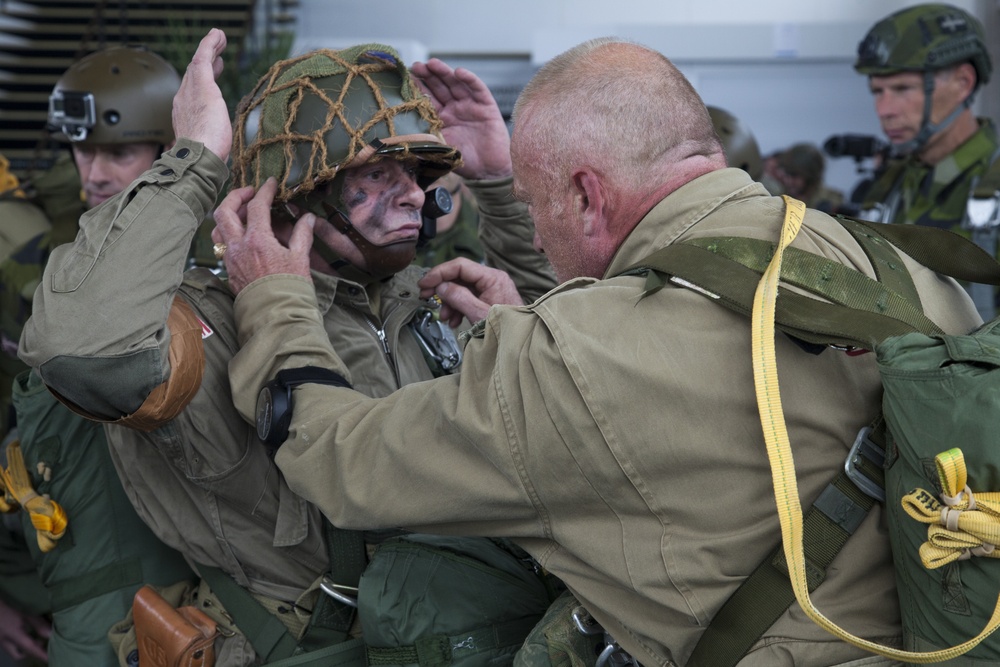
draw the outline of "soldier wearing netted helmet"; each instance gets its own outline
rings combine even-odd
[[[547,262],[531,246],[534,230],[524,206],[511,198],[509,136],[494,100],[478,77],[435,60],[412,67],[432,96],[423,95],[395,50],[381,44],[336,51],[316,51],[276,63],[242,102],[233,125],[214,78],[219,75],[226,35],[213,29],[201,42],[173,103],[176,144],[119,197],[86,217],[78,241],[54,253],[23,339],[22,356],[63,400],[91,418],[106,421],[112,455],[136,508],[161,539],[182,551],[203,577],[195,588],[171,592],[170,603],[195,606],[212,620],[216,665],[250,665],[321,648],[315,664],[352,664],[382,649],[389,665],[416,649],[396,639],[366,648],[386,618],[362,619],[365,637],[360,640],[353,603],[365,608],[366,587],[359,581],[368,553],[363,535],[328,529],[319,511],[292,493],[274,463],[274,448],[294,401],[294,388],[306,383],[347,382],[370,396],[383,396],[405,385],[458,371],[460,354],[448,327],[449,312],[421,295],[423,270],[410,264],[425,218],[425,186],[456,167],[477,193],[488,251],[528,268],[502,287],[532,298],[554,284]],[[268,227],[286,244],[274,252],[314,244],[309,260],[294,268],[302,294],[289,295],[289,309],[309,299],[308,317],[350,361],[348,378],[308,366],[282,378],[254,424],[239,414],[256,406],[233,405],[228,365],[241,346],[233,324],[236,310],[256,307],[248,300],[233,302],[238,274],[226,282],[203,268],[183,272],[187,243],[226,183],[232,157],[234,187],[226,199],[268,211]],[[481,655],[512,654],[518,637],[475,623],[442,635],[481,630],[503,638]],[[125,622],[118,655],[124,663],[136,643]],[[244,252],[241,242],[215,245],[220,259]],[[217,215],[218,224],[238,224],[241,234],[256,235],[261,229]],[[445,586],[458,600],[468,598],[452,579]],[[494,596],[472,596],[472,607],[497,601]],[[378,595],[398,595],[406,589],[387,584]]]
[[[996,253],[997,204],[995,194],[1000,184],[1000,163],[996,162],[1000,145],[994,125],[989,119],[975,117],[971,107],[977,93],[990,79],[993,68],[981,22],[966,11],[947,4],[921,4],[898,11],[876,23],[859,44],[854,69],[868,78],[882,128],[891,143],[892,156],[880,169],[862,204],[864,217],[885,222],[919,224],[948,229],[970,236],[995,257]],[[994,314],[993,289],[975,285],[971,291],[985,320]],[[978,206],[973,199],[988,200]]]

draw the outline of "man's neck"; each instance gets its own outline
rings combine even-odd
[[[937,164],[953,153],[960,146],[971,138],[979,129],[978,122],[970,109],[965,109],[952,124],[933,136],[918,156],[921,161],[932,166]]]

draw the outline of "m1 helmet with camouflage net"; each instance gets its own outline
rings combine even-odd
[[[275,177],[279,184],[276,202],[291,202],[305,198],[320,185],[333,181],[342,170],[387,157],[403,160],[416,159],[422,187],[451,171],[460,161],[460,152],[446,144],[440,133],[442,124],[430,100],[419,90],[398,53],[387,45],[369,44],[338,50],[321,49],[274,64],[237,108],[234,130],[234,183],[239,187],[249,185],[260,186],[268,177]]]
[[[763,165],[761,155],[757,141],[747,125],[738,118],[726,110],[713,106],[707,106],[716,133],[721,141],[726,157],[728,166],[743,169],[755,180],[759,180],[763,171]]]
[[[342,50],[321,49],[274,64],[238,106],[234,123],[233,180],[237,187],[262,185],[271,176],[277,180],[276,213],[287,203],[328,220],[356,246],[364,258],[365,267],[355,265],[333,252],[317,234],[313,244],[340,273],[357,280],[392,275],[413,261],[416,242],[375,245],[352,223],[343,199],[344,175],[348,169],[387,158],[414,163],[419,187],[425,188],[460,164],[460,152],[446,144],[441,134],[442,123],[431,101],[420,91],[398,53],[388,45],[366,44]]]
[[[180,77],[174,68],[163,58],[143,47],[119,46],[99,50],[74,63],[58,80],[49,99],[48,124],[57,139],[88,145],[138,143],[168,144],[174,140],[172,121],[172,101],[180,85]]]
[[[976,70],[979,87],[988,82],[992,69],[992,64],[985,42],[984,28],[980,21],[962,9],[946,4],[921,4],[895,12],[874,25],[859,44],[855,70],[864,75],[887,75],[905,71],[933,71],[969,61]]]

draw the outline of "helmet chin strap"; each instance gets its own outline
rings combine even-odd
[[[364,284],[387,278],[404,269],[413,261],[416,251],[416,241],[406,241],[380,245],[373,244],[358,231],[351,223],[348,216],[339,209],[326,201],[321,201],[320,205],[323,210],[323,217],[350,240],[361,253],[364,259],[366,268],[362,269],[340,255],[318,236],[314,234],[314,246],[319,254],[340,275],[348,279]]]
[[[897,156],[901,156],[919,153],[933,135],[947,128],[958,118],[960,114],[972,105],[975,95],[975,90],[949,114],[937,124],[930,122],[933,99],[933,94],[935,87],[935,73],[928,69],[924,74],[924,90],[925,98],[923,114],[920,130],[911,140],[897,144],[892,144],[892,153]]]

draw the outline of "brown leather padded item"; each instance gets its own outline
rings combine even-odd
[[[214,640],[218,634],[216,623],[197,608],[190,606],[174,608],[151,587],[146,584],[136,593],[133,603],[133,613],[140,664],[144,667],[212,667],[215,662]]]
[[[190,306],[181,298],[175,296],[167,322],[171,337],[168,354],[171,370],[170,379],[153,390],[136,412],[117,422],[130,428],[145,431],[152,431],[175,417],[193,398],[200,386],[204,370],[204,351],[202,343],[202,325]]]

